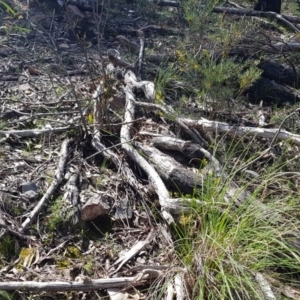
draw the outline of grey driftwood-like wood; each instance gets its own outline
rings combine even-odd
[[[115,273],[119,271],[123,265],[136,255],[147,245],[154,239],[155,235],[155,233],[153,229],[149,232],[149,233],[147,237],[144,241],[139,241],[133,245],[130,249],[131,250],[126,251],[112,266],[112,267],[117,266],[113,273]]]
[[[196,159],[200,160],[206,158],[210,163],[208,169],[213,168],[215,176],[220,176],[222,168],[218,160],[208,151],[199,145],[191,141],[186,141],[172,137],[166,136],[161,137],[157,137],[153,138],[151,142],[156,148],[164,150],[178,151],[186,157],[190,159]]]
[[[255,278],[261,289],[263,293],[266,300],[275,300],[277,299],[271,288],[271,286],[267,279],[262,273],[256,272],[255,274]]]
[[[65,186],[65,191],[64,195],[62,199],[62,203],[61,216],[65,219],[72,220],[72,225],[78,224],[79,220],[79,194],[78,187],[79,175],[77,171],[73,173],[69,174],[68,173],[69,177],[68,181]]]
[[[183,122],[190,127],[197,127],[201,128],[206,131],[214,132],[219,133],[227,133],[233,136],[239,136],[237,137],[246,136],[258,136],[268,138],[276,138],[280,140],[288,140],[300,146],[300,135],[294,134],[287,131],[283,129],[277,128],[272,129],[268,128],[264,128],[240,126],[232,126],[226,123],[222,122],[212,121],[202,118],[199,120],[194,120],[185,118],[181,118],[182,122]]]
[[[121,129],[120,136],[122,147],[129,157],[144,170],[148,177],[150,184],[153,185],[155,191],[158,197],[161,208],[162,215],[169,225],[174,222],[173,214],[177,216],[181,215],[185,211],[189,211],[191,207],[188,200],[170,198],[169,192],[168,191],[160,176],[152,165],[133,147],[131,139],[131,125],[135,115],[135,107],[136,101],[132,90],[134,89],[137,81],[136,77],[131,71],[127,71],[125,78],[126,87],[124,89],[126,97],[126,102],[124,118],[124,123]],[[152,98],[152,86],[148,84],[144,85],[151,88],[144,94],[148,96],[150,101]],[[148,103],[150,104],[156,106],[152,103]],[[201,203],[199,200],[199,206]]]
[[[72,126],[67,126],[63,127],[51,128],[43,129],[39,129],[19,130],[10,130],[6,131],[4,130],[0,130],[0,136],[2,135],[6,136],[15,135],[19,137],[35,137],[40,136],[46,134],[62,132],[65,132],[74,127]]]
[[[128,87],[129,86],[138,90],[139,90],[143,91],[146,98],[149,102],[153,103],[155,98],[155,87],[153,82],[144,80],[143,81],[139,81],[133,72],[129,70],[125,74],[124,79]],[[133,98],[134,102],[135,102],[134,96]]]
[[[257,49],[257,50],[262,51],[260,50],[266,51],[272,53],[280,53],[280,54],[288,52],[298,52],[300,49],[300,44],[299,42],[291,41],[289,42],[278,42],[276,43],[263,45],[263,46]]]
[[[148,159],[155,167],[159,175],[169,187],[178,192],[182,192],[188,194],[193,194],[196,189],[201,189],[204,181],[211,170],[211,168],[203,169],[202,172],[195,172],[183,167],[179,164],[171,157],[150,146],[139,143],[135,144],[141,151],[147,155]],[[231,182],[224,195],[224,201],[227,203],[235,203],[236,206],[240,206],[249,196],[246,192],[242,190],[233,182]],[[187,204],[189,200],[187,198],[185,201],[181,201],[174,211],[169,208],[176,216],[179,212],[187,212],[190,210],[183,203]],[[220,182],[220,192],[222,189],[222,183],[225,183],[226,179],[225,174],[220,174],[221,181]],[[219,173],[212,173],[217,177]],[[204,205],[200,201],[198,205]],[[171,202],[174,199],[170,199]]]
[[[115,166],[117,170],[120,170],[122,175],[127,182],[133,187],[135,191],[140,193],[143,189],[142,185],[138,182],[132,171],[129,167],[127,163],[122,161],[112,150],[106,148],[100,141],[100,135],[95,135],[92,140],[92,145],[99,153],[101,155],[105,158],[112,162]]]
[[[180,193],[181,192],[187,194],[193,194],[194,189],[201,189],[203,182],[204,178],[201,173],[196,173],[188,169],[183,167],[172,158],[153,147],[148,146],[140,143],[136,143],[135,145],[146,154],[151,163],[155,166],[156,170],[167,186]]]
[[[88,201],[82,206],[81,211],[81,220],[84,221],[90,221],[95,219],[99,216],[108,214],[112,206],[112,200],[113,198],[108,195],[103,194],[99,195],[96,194],[89,198]]]
[[[70,139],[65,139],[61,145],[60,158],[56,172],[52,182],[46,192],[31,212],[25,220],[21,225],[19,229],[19,232],[24,232],[24,231],[33,221],[37,215],[39,211],[46,201],[51,197],[53,193],[62,181],[64,176],[66,161],[67,163],[68,153],[68,148],[71,141]]]
[[[127,162],[122,162],[121,158],[111,150],[106,148],[101,142],[101,132],[96,127],[94,131],[94,136],[91,142],[92,146],[96,149],[99,154],[110,161],[115,165],[116,169],[120,171],[123,177],[137,193],[142,193],[143,189],[142,185],[138,182],[132,171],[128,166]],[[100,125],[102,121],[101,114],[102,107],[101,96],[104,89],[102,84],[98,86],[96,91],[93,96],[94,100],[94,118]]]
[[[166,221],[170,224],[174,222],[173,216],[169,213],[168,202],[170,197],[168,192],[163,182],[152,165],[148,163],[146,159],[139,154],[133,147],[131,143],[131,124],[134,119],[135,113],[135,99],[132,90],[134,87],[133,83],[138,81],[135,76],[132,72],[128,71],[129,73],[125,75],[125,80],[126,86],[124,90],[126,97],[126,101],[124,117],[125,124],[121,128],[120,136],[122,147],[129,157],[136,163],[145,171],[148,176],[150,181],[154,186],[156,193],[157,193],[162,210],[162,214]]]
[[[139,279],[139,273],[137,276],[125,277],[114,278],[100,279],[91,279],[86,277],[81,281],[51,281],[53,282],[22,281],[0,282],[0,290],[11,291],[21,290],[28,291],[87,291],[99,289],[116,288],[134,286],[145,284],[147,279],[149,278],[148,273],[146,271]]]

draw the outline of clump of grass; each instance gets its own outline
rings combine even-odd
[[[291,201],[290,197],[281,198],[279,202],[277,197],[273,195],[267,199],[260,199],[259,195],[268,195],[263,193],[266,188],[265,181],[272,185],[272,178],[279,172],[282,165],[277,168],[273,166],[260,178],[256,188],[238,208],[232,203],[224,203],[224,195],[230,187],[230,183],[226,184],[220,189],[220,179],[212,176],[207,178],[199,195],[206,204],[200,207],[195,206],[191,214],[182,216],[175,231],[176,241],[176,248],[180,259],[193,278],[195,283],[191,291],[191,299],[265,299],[265,292],[258,278],[263,276],[269,284],[273,294],[280,293],[272,283],[276,280],[295,288],[299,287],[300,269],[300,249],[297,245],[297,239],[299,235],[300,223],[295,211],[299,205],[298,201]],[[244,186],[242,190],[248,187]]]
[[[1,291],[0,289],[0,300],[12,300],[13,298],[13,296],[8,293],[9,292]]]
[[[0,0],[0,5],[4,7],[7,12],[14,16],[17,14],[14,10],[6,1]]]
[[[170,92],[170,88],[172,81],[172,80],[176,79],[176,74],[178,70],[176,68],[173,64],[170,64],[170,65],[164,68],[165,67],[158,68],[157,73],[155,80],[155,90],[156,88],[155,95],[155,102],[158,104],[163,104],[165,99],[166,94],[169,90]]]

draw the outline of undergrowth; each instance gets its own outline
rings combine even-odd
[[[200,206],[194,205],[191,213],[182,216],[175,231],[177,253],[180,260],[194,280],[194,285],[191,291],[191,299],[267,299],[260,278],[265,278],[269,283],[278,280],[291,287],[299,288],[300,262],[300,254],[298,246],[298,241],[300,224],[299,217],[294,214],[300,202],[295,199],[291,201],[291,196],[279,197],[273,194],[265,193],[266,184],[271,185],[279,179],[275,176],[280,172],[282,165],[276,167],[271,166],[268,172],[255,181],[260,182],[239,207],[234,204],[224,202],[225,195],[231,187],[230,181],[220,189],[220,179],[212,176],[207,178],[203,184],[203,189],[198,192],[205,204]],[[239,189],[239,193],[248,188],[246,184]],[[273,287],[272,293],[276,294],[280,292]],[[268,199],[261,199],[264,195]]]

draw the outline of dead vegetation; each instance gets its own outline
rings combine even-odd
[[[298,41],[295,37],[300,22],[298,17],[267,12],[255,12],[248,8],[219,7],[211,0],[208,4],[188,3],[203,12],[201,24],[196,24],[194,12],[177,1],[150,3],[122,1],[99,3],[95,1],[71,2],[63,6],[38,1],[30,7],[18,2],[9,4],[2,16],[0,55],[0,105],[0,231],[0,290],[14,291],[14,298],[67,299],[282,299],[299,299],[299,213],[294,210],[298,206],[299,178],[298,167],[299,127]],[[220,22],[222,33],[210,27],[212,21]],[[258,245],[264,242],[270,253]]]

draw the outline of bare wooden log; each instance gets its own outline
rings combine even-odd
[[[259,136],[267,138],[273,138],[275,137],[281,140],[288,140],[300,146],[300,135],[294,134],[282,129],[257,128],[253,127],[236,126],[232,126],[226,123],[214,121],[212,121],[202,118],[199,120],[194,120],[190,119],[180,118],[182,122],[191,127],[197,127],[201,128],[206,131],[210,131],[220,133],[228,133],[234,136]]]
[[[137,193],[141,193],[143,191],[143,187],[139,184],[136,178],[126,162],[122,162],[122,160],[111,150],[106,148],[101,142],[101,134],[100,130],[95,127],[94,130],[94,136],[91,142],[92,146],[98,151],[100,155],[112,162],[115,166],[121,173],[130,185]],[[102,120],[101,116],[103,107],[102,106],[102,99],[101,99],[104,89],[102,84],[100,84],[97,89],[93,96],[94,100],[94,119],[101,125]],[[116,55],[116,53],[112,52],[111,55]]]
[[[149,25],[144,27],[143,28],[143,32],[146,33],[151,33],[155,32],[156,34],[167,35],[183,35],[183,31],[181,29],[164,27],[157,25]],[[107,34],[116,34],[116,32],[119,34],[136,35],[136,29],[131,29],[126,27],[112,28],[108,26],[106,26],[104,30],[106,35]]]
[[[68,147],[71,141],[70,139],[65,139],[67,140],[64,140],[61,147],[60,158],[58,165],[54,178],[50,186],[44,195],[34,208],[26,219],[22,224],[19,229],[19,232],[24,232],[24,231],[27,227],[34,219],[41,208],[44,204],[51,196],[56,189],[62,181],[63,180],[64,172],[65,167],[68,155]]]
[[[153,82],[144,80],[145,81],[138,81],[135,75],[132,71],[127,71],[124,77],[125,77],[125,81],[127,85],[130,85],[130,87],[134,87],[136,89],[142,90],[144,93],[147,100],[151,102],[154,102],[155,96],[155,87]],[[133,97],[134,103],[135,101]]]
[[[111,300],[125,300],[130,299],[130,296],[128,292],[123,290],[122,288],[109,288],[111,289],[107,289],[107,294],[108,292],[109,298]]]
[[[175,291],[173,286],[173,282],[171,281],[170,280],[167,284],[167,286],[165,298],[167,300],[173,300],[175,295]]]
[[[149,181],[150,180],[154,186],[159,199],[160,204],[162,208],[162,214],[168,223],[173,223],[174,219],[168,211],[168,207],[167,203],[169,198],[169,194],[163,182],[153,167],[132,147],[131,143],[131,139],[130,135],[131,125],[130,125],[133,120],[135,113],[134,105],[135,101],[134,96],[131,89],[134,87],[131,84],[132,81],[130,77],[134,77],[134,73],[133,75],[132,72],[127,75],[125,73],[125,82],[127,85],[124,90],[126,97],[126,104],[124,118],[125,124],[121,127],[120,137],[122,145],[122,148],[126,151],[127,155],[143,169],[149,177]]]
[[[209,173],[210,169],[203,169],[203,171],[199,173],[195,173],[189,170],[184,168],[175,161],[170,157],[164,154],[156,149],[152,147],[136,143],[137,146],[146,154],[157,170],[159,174],[166,183],[169,186],[175,189],[176,191],[189,194],[193,194],[197,189],[201,189],[204,181]],[[224,201],[227,203],[235,203],[238,207],[249,195],[245,191],[240,189],[233,181],[226,185],[226,192],[224,195]],[[177,215],[178,211],[186,212],[189,211],[185,205],[189,203],[189,199],[185,201],[179,201],[177,209],[173,211],[174,215]],[[225,174],[221,174],[222,181],[223,181],[225,185]],[[174,203],[174,199],[170,199],[169,204]],[[222,185],[219,187],[221,192],[222,189]],[[203,205],[203,203],[199,202],[199,205]],[[169,210],[171,211],[171,207],[169,205]],[[213,174],[216,175],[218,178],[218,174]]]
[[[123,287],[140,285],[145,283],[148,278],[147,274],[143,274],[141,278],[138,277],[139,273],[137,276],[127,277],[112,278],[102,279],[97,279],[83,278],[82,282],[72,281],[53,281],[51,282],[23,281],[0,282],[0,290],[11,291],[21,290],[28,291],[88,291],[98,289],[118,288]]]
[[[295,19],[290,19],[288,16],[279,14],[275,12],[267,11],[259,11],[255,10],[239,9],[235,8],[219,7],[215,7],[211,10],[216,13],[229,14],[239,15],[248,16],[264,17],[267,18],[275,19],[279,21],[291,29],[296,32],[300,32],[300,31],[296,26],[292,24],[294,20]]]
[[[81,211],[81,220],[86,221],[90,221],[95,219],[99,216],[108,214],[108,213],[112,206],[112,199],[113,198],[108,195],[104,195],[106,194],[100,195],[95,194],[90,198],[89,198],[87,202],[82,206]]]
[[[171,115],[175,113],[175,112],[172,107],[164,105],[154,104],[156,103],[150,103],[135,101],[135,105],[138,106],[161,111],[167,115]],[[202,146],[206,144],[207,142],[201,137],[194,132],[180,120],[181,119],[176,117],[175,120],[175,121],[191,138],[197,143]]]
[[[167,190],[161,178],[153,166],[137,151],[133,148],[131,144],[130,131],[135,109],[134,110],[134,106],[136,102],[132,90],[136,81],[134,74],[129,71],[125,75],[125,83],[128,85],[124,88],[126,96],[126,107],[124,119],[125,122],[121,129],[121,133],[120,134],[122,146],[130,158],[142,168],[148,176],[150,181],[153,185],[158,196],[161,207],[162,214],[163,216],[169,224],[175,222],[170,212],[175,215],[180,215],[184,211],[189,211],[191,207],[189,200],[175,199],[171,199]]]
[[[44,134],[61,132],[66,131],[72,128],[74,128],[74,126],[68,126],[64,127],[41,129],[22,130],[7,130],[9,131],[0,130],[0,136],[3,135],[7,136],[14,135],[21,137],[34,137],[39,136]]]
[[[207,159],[211,162],[212,166],[210,166],[214,171],[215,176],[220,176],[221,171],[222,169],[220,164],[218,160],[205,149],[199,145],[194,143],[190,141],[186,141],[171,137],[163,136],[165,137],[157,137],[152,139],[152,143],[156,148],[166,150],[171,150],[180,152],[188,158],[193,159],[201,159],[205,157]]]
[[[3,231],[5,232],[1,232],[1,236],[0,237],[1,237],[7,232],[11,233],[11,234],[16,236],[17,237],[21,239],[27,240],[32,239],[34,242],[35,238],[34,237],[30,237],[23,234],[17,231],[12,229],[8,226],[5,224],[0,223],[0,228],[6,229]]]
[[[156,169],[159,174],[166,184],[174,190],[186,194],[193,194],[195,189],[201,189],[204,178],[201,173],[195,173],[188,169],[183,167],[172,158],[171,157],[152,147],[144,145],[140,143],[135,143],[135,145],[145,153],[150,161],[152,162]]]
[[[182,273],[177,273],[179,274],[176,274],[174,279],[174,283],[176,294],[176,300],[182,300],[186,299],[185,291],[184,286],[184,277]]]
[[[114,49],[109,49],[107,52],[109,60],[114,66],[118,66],[123,68],[127,68],[134,69],[134,65],[130,64],[125,61],[120,59],[118,51]]]

